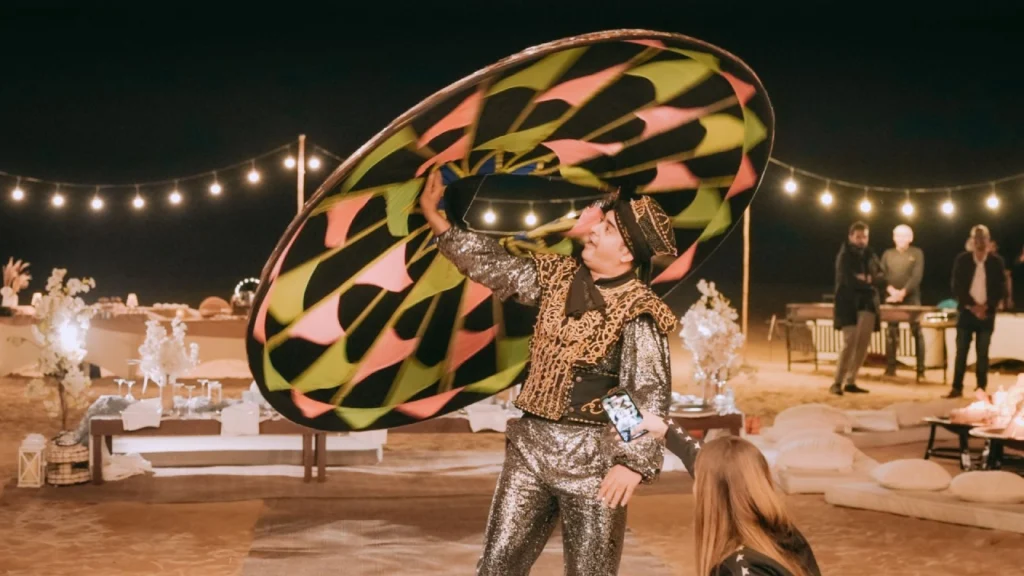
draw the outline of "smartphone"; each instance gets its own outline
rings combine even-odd
[[[647,431],[642,431],[638,434],[633,435],[633,429],[642,422],[643,417],[630,396],[625,390],[619,390],[603,397],[601,401],[607,415],[622,439],[627,442],[644,435]]]

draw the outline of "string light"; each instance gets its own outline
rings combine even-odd
[[[297,164],[296,160],[293,156],[289,155],[284,161],[284,166],[288,169],[294,169]]]
[[[54,194],[51,199],[51,203],[54,207],[59,208],[63,207],[66,201],[64,196],[60,193],[59,189]]]
[[[905,216],[909,217],[913,215],[915,211],[915,208],[913,204],[910,200],[909,193],[909,189],[906,193],[905,200],[901,207],[901,211]]]
[[[132,202],[133,209],[140,210],[145,207],[145,201],[141,195],[138,184],[136,186],[136,194]]]
[[[995,188],[993,183],[991,194],[986,198],[985,204],[988,208],[992,210],[998,209],[1000,205],[1000,199],[996,193]]]
[[[249,182],[254,184],[260,182],[260,173],[256,169],[255,165],[255,161],[252,161],[250,170],[247,175],[247,178]]]
[[[103,209],[105,204],[103,200],[99,195],[99,190],[98,186],[95,193],[90,203],[90,207],[91,207],[93,211],[99,211]]]
[[[798,186],[795,180],[794,175],[794,171],[792,168],[790,171],[790,177],[786,181],[784,185],[784,190],[787,194],[791,195],[795,194],[798,190]]]
[[[533,210],[533,205],[531,201],[529,212],[524,216],[524,221],[527,226],[532,227],[536,225],[538,220],[537,216]]]
[[[952,194],[951,190],[947,190],[947,200],[942,203],[941,209],[942,213],[950,217],[955,211],[955,206],[952,200]]]
[[[222,185],[219,183],[216,172],[213,173],[214,180],[209,189],[210,194],[214,196],[218,196],[222,193],[223,189]]]
[[[173,190],[170,194],[168,198],[172,205],[179,205],[182,201],[183,198],[181,193],[177,190]]]
[[[310,170],[318,170],[321,166],[321,161],[317,156],[313,156],[307,161],[307,165]]]
[[[577,217],[577,214],[575,200],[572,200],[570,206],[571,204],[571,210],[567,213],[565,217],[569,219],[573,219]]]
[[[489,206],[487,210],[483,216],[484,222],[488,224],[494,224],[497,220],[496,214],[490,206]]]
[[[830,189],[828,181],[824,190],[821,194],[819,199],[821,204],[826,207],[831,207],[834,202],[834,197]]]
[[[11,191],[11,197],[14,201],[18,202],[22,201],[25,197],[25,193],[20,186],[20,178],[18,178],[15,188]]]
[[[859,205],[859,209],[862,213],[866,214],[870,213],[873,207],[869,199],[866,198],[861,201]]]

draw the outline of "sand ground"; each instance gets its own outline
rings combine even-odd
[[[326,484],[303,485],[299,479],[280,477],[190,476],[171,478],[137,477],[99,487],[20,489],[15,486],[17,448],[22,438],[31,431],[51,435],[59,428],[23,396],[26,379],[0,378],[0,516],[0,573],[13,575],[238,574],[471,574],[477,557],[496,473],[473,473],[473,466],[500,463],[503,442],[500,434],[452,435],[390,435],[380,470],[375,473],[331,470]],[[825,574],[841,576],[887,574],[941,575],[1018,573],[1024,562],[1024,535],[958,526],[830,506],[819,496],[792,496],[788,502],[816,552]],[[750,359],[757,372],[736,388],[737,402],[745,412],[769,420],[788,405],[821,401],[844,408],[880,408],[896,401],[937,399],[945,390],[938,372],[929,375],[933,382],[915,386],[909,379],[880,379],[871,367],[861,380],[872,394],[837,398],[826,393],[830,375],[803,366],[787,372],[776,348],[772,362],[763,346]],[[693,575],[690,544],[693,501],[689,480],[683,473],[666,473],[658,483],[642,489],[631,505],[622,574]],[[469,463],[438,474],[400,473],[401,462],[446,460]],[[561,575],[561,547],[556,534],[532,573]],[[924,454],[921,443],[866,452],[881,461]],[[116,386],[107,379],[94,384],[93,394],[116,392]],[[225,395],[237,395],[247,382],[228,383]],[[674,373],[686,374],[685,356],[674,360]],[[992,385],[1010,385],[1012,376],[996,375]]]

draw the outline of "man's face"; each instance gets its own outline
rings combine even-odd
[[[867,230],[856,230],[849,234],[849,242],[853,245],[860,248],[864,248],[868,245],[869,235]]]
[[[607,271],[625,263],[632,261],[632,256],[625,246],[614,211],[610,210],[604,214],[604,218],[593,227],[587,237],[582,253],[583,262],[592,270],[601,271]]]
[[[976,252],[987,252],[989,245],[989,237],[987,232],[982,229],[974,230],[972,237],[974,248]]]
[[[894,244],[898,250],[904,250],[909,247],[913,240],[913,233],[909,227],[900,226],[895,229],[894,228],[893,237]]]

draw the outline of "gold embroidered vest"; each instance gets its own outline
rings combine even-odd
[[[529,374],[514,404],[523,411],[552,420],[560,420],[569,405],[574,383],[574,370],[596,365],[604,358],[619,340],[626,323],[644,314],[651,315],[662,333],[667,334],[675,328],[677,321],[670,308],[639,280],[633,280],[616,287],[600,290],[607,306],[602,310],[589,310],[578,319],[566,315],[565,306],[572,280],[580,264],[572,258],[548,254],[535,255],[538,281],[541,291],[539,312],[530,346],[530,367]]]

